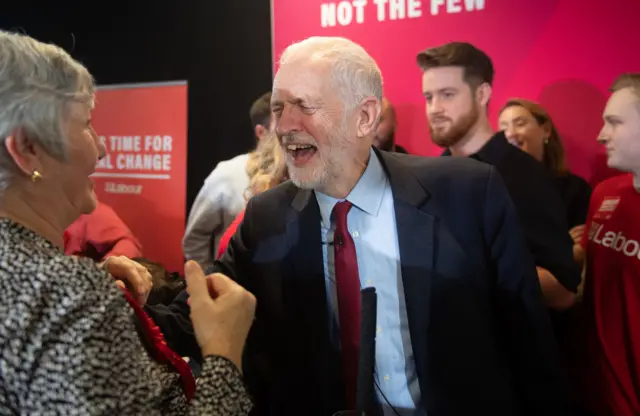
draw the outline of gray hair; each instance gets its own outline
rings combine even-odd
[[[40,42],[28,36],[0,30],[0,192],[9,186],[10,179],[16,168],[14,163],[7,151],[4,142],[17,128],[22,129],[31,141],[42,146],[51,156],[64,161],[67,155],[66,139],[62,125],[68,102],[75,101],[92,103],[94,91],[94,80],[86,68],[75,60],[66,52],[57,46]]]
[[[312,37],[293,44],[286,48],[278,61],[281,66],[288,62],[301,59],[318,60],[326,60],[331,66],[333,79],[336,84],[336,87],[347,107],[353,108],[362,100],[367,97],[373,96],[381,101],[383,92],[383,81],[380,69],[375,61],[366,51],[363,47],[348,39],[340,37]]]

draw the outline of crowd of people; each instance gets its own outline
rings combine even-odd
[[[500,108],[497,132],[492,129],[488,111],[494,77],[492,58],[469,42],[451,42],[416,53],[431,140],[444,150],[440,157],[417,157],[395,143],[396,119],[393,104],[384,96],[381,70],[364,48],[345,38],[313,37],[290,45],[281,56],[271,91],[258,98],[249,111],[258,144],[254,151],[217,164],[192,206],[183,241],[186,287],[178,286],[165,300],[149,302],[153,284],[167,277],[152,278],[153,263],[146,260],[135,237],[123,231],[120,245],[100,243],[113,216],[97,202],[90,177],[105,150],[90,125],[95,85],[89,71],[61,49],[20,34],[0,33],[0,275],[4,289],[0,309],[0,407],[10,413],[280,415],[329,416],[358,407],[357,392],[362,288],[377,289],[374,397],[362,410],[369,416],[456,416],[484,412],[496,416],[534,415],[623,416],[640,415],[640,334],[635,318],[640,316],[640,230],[636,213],[640,202],[640,73],[623,74],[613,83],[598,141],[605,147],[609,166],[621,172],[594,187],[570,171],[560,135],[546,109],[531,100],[512,98]],[[97,228],[87,225],[92,212]]]

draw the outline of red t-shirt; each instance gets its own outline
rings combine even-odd
[[[246,210],[242,210],[236,217],[232,223],[229,226],[219,241],[217,257],[218,258],[225,252],[230,240],[236,232],[236,231],[243,219]]]
[[[142,245],[127,226],[111,207],[99,201],[96,208],[91,214],[80,216],[64,233],[64,246],[65,254],[88,257],[98,262],[103,260],[110,256],[125,256],[129,258],[142,257]]]
[[[584,292],[584,320],[582,352],[578,365],[580,369],[579,383],[582,387],[580,398],[590,410],[599,415],[640,416],[640,196],[640,192],[633,188],[633,175],[621,175],[604,181],[597,186],[592,196],[582,245],[585,249],[587,262]]]

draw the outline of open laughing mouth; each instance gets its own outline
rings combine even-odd
[[[287,144],[286,147],[286,151],[289,156],[293,159],[294,165],[301,166],[305,164],[315,155],[317,151],[316,147],[310,144]]]

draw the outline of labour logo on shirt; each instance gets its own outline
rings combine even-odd
[[[636,258],[640,261],[640,242],[630,238],[620,231],[605,231],[605,225],[597,222],[592,222],[588,234],[588,239],[598,245],[615,251],[623,254],[628,257]]]
[[[602,202],[598,210],[594,216],[600,219],[609,219],[613,213],[616,209],[620,201],[619,195],[614,197],[605,197]]]

